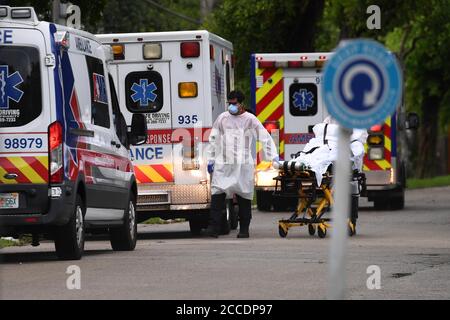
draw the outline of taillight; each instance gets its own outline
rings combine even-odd
[[[263,125],[266,130],[270,133],[272,133],[272,131],[277,130],[279,129],[279,125],[278,121],[265,121]]]
[[[62,183],[63,179],[63,138],[62,125],[58,122],[53,122],[48,128],[48,137],[49,153],[49,157],[50,183]]]
[[[372,132],[381,132],[383,129],[383,125],[375,125],[371,127],[370,130]]]
[[[180,45],[180,47],[181,57],[185,58],[194,57],[199,57],[200,55],[200,43],[198,42],[182,42]]]
[[[193,139],[184,139],[182,142],[182,169],[185,170],[199,170],[200,167],[198,159],[198,147],[196,141]]]

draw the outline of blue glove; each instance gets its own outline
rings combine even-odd
[[[211,174],[214,170],[214,166],[215,162],[213,161],[208,161],[207,168],[208,173]]]

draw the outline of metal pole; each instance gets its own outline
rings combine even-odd
[[[332,223],[333,227],[331,231],[331,242],[329,258],[329,286],[328,299],[344,299],[345,293],[345,273],[346,245],[348,233],[348,220],[350,209],[350,176],[351,172],[350,165],[350,141],[351,131],[340,126],[338,138],[338,157],[334,167],[334,175],[335,181],[334,188],[334,204],[332,210]]]

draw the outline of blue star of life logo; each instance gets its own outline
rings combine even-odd
[[[307,109],[312,107],[314,103],[314,97],[313,93],[305,89],[300,89],[299,91],[294,93],[293,98],[294,99],[293,103],[295,107],[300,109],[302,111],[306,111]]]
[[[148,80],[146,79],[140,79],[140,83],[133,83],[131,90],[135,92],[131,96],[131,97],[134,103],[135,102],[139,101],[140,106],[145,107],[149,106],[149,101],[154,102],[156,101],[157,95],[153,92],[158,89],[154,82],[148,84]]]
[[[20,84],[23,83],[23,79],[19,72],[17,71],[10,75],[9,72],[9,65],[0,65],[0,109],[9,109],[9,100],[12,100],[17,103],[20,102],[24,92],[16,87]]]

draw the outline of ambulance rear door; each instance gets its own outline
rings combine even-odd
[[[304,148],[305,144],[313,137],[312,127],[316,124],[323,121],[324,117],[324,113],[320,88],[322,79],[320,73],[315,74],[312,70],[285,70],[284,87],[284,123],[285,161],[295,157],[295,155]]]
[[[174,182],[173,165],[173,150],[171,138],[173,126],[172,119],[171,87],[170,80],[170,61],[146,61],[142,62],[119,63],[117,71],[117,82],[121,105],[126,107],[125,115],[127,123],[131,123],[132,113],[143,113],[147,119],[148,133],[148,139],[146,145],[132,146],[130,151],[138,183],[170,183]]]

